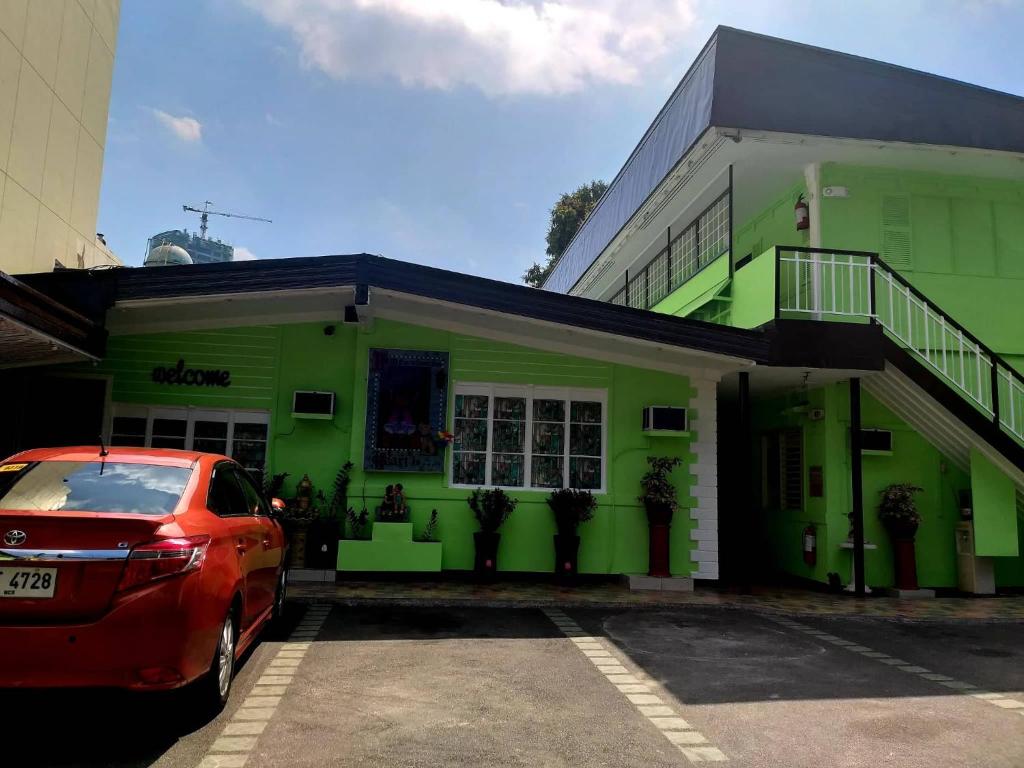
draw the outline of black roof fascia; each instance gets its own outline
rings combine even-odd
[[[371,287],[513,315],[746,360],[766,361],[771,348],[763,333],[690,320],[537,289],[366,254],[347,255],[121,269],[89,273],[73,271],[28,276],[41,291],[58,290],[65,295],[77,296],[79,303],[88,299],[80,294],[96,290],[96,282],[107,284],[117,302],[182,298],[344,286],[354,286],[358,297]]]
[[[717,51],[711,125],[723,127],[830,137],[969,148],[1024,153],[1024,98],[1018,96],[880,61],[726,27],[716,29]]]

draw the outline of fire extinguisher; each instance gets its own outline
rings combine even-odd
[[[802,531],[802,542],[803,558],[806,565],[813,566],[816,564],[817,544],[816,529],[814,525],[809,525]]]
[[[810,222],[809,219],[809,206],[802,193],[798,198],[794,208],[796,227],[796,231],[808,230]]]

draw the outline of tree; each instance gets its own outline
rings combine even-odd
[[[555,263],[562,254],[608,187],[604,181],[594,180],[588,184],[584,184],[574,191],[562,195],[551,210],[549,227],[546,237],[546,251],[547,259],[544,265],[534,263],[523,275],[524,282],[534,287],[540,287],[549,275]]]

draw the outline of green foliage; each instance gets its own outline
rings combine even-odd
[[[368,526],[369,518],[369,511],[365,508],[357,515],[354,508],[349,507],[346,511],[345,515],[348,531],[351,535],[351,539],[369,539],[369,533]]]
[[[433,509],[427,522],[418,541],[427,542],[437,542],[437,533],[438,513],[436,509]]]
[[[518,502],[512,499],[502,489],[478,489],[473,491],[468,499],[468,503],[478,522],[482,531],[488,533],[496,533],[514,510]]]
[[[669,478],[671,471],[683,462],[679,457],[646,457],[650,468],[641,479],[643,494],[637,498],[649,509],[658,508],[675,512],[678,508],[678,502],[675,487]]]
[[[523,281],[534,287],[540,287],[549,275],[556,261],[562,254],[608,187],[604,181],[594,180],[588,184],[584,184],[574,191],[562,195],[551,210],[549,227],[546,237],[546,251],[547,259],[544,265],[535,263],[523,274]]]
[[[878,516],[883,525],[892,532],[903,533],[915,531],[920,524],[922,519],[914,501],[914,495],[924,489],[908,484],[891,484],[881,491],[881,501],[878,507]]]
[[[347,461],[338,471],[334,480],[332,497],[328,506],[328,516],[334,518],[341,518],[347,509],[348,490],[351,480],[351,474],[354,466],[351,461]]]
[[[569,536],[575,535],[577,529],[580,523],[588,521],[593,518],[597,504],[597,500],[589,490],[567,489],[554,490],[549,496],[546,502],[554,514],[557,528],[560,535]]]
[[[275,474],[271,476],[264,476],[263,489],[263,495],[268,500],[275,498],[280,498],[284,482],[290,473],[285,472]]]

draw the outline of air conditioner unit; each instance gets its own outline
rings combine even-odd
[[[893,451],[893,436],[891,430],[873,429],[861,429],[861,451],[866,454],[885,455],[891,455]]]
[[[296,418],[313,419],[333,419],[335,406],[335,393],[324,391],[294,391],[293,398],[292,416]]]
[[[670,435],[675,434],[685,434],[688,429],[687,409],[682,407],[666,406],[646,406],[643,410],[643,421],[642,428],[644,432]]]

